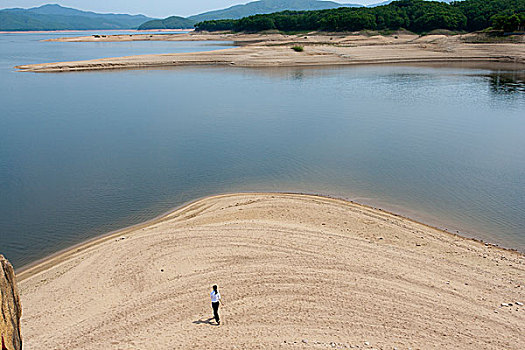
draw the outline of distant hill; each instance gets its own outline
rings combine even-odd
[[[387,5],[396,0],[388,0],[381,2],[372,4],[367,6],[368,7],[375,7]]]
[[[186,29],[193,28],[194,24],[198,22],[192,19],[175,16],[172,16],[164,19],[152,20],[148,21],[140,25],[138,29],[142,30],[155,29]]]
[[[360,7],[363,5],[353,4],[343,4],[331,1],[307,0],[260,0],[241,5],[236,5],[225,9],[207,12],[185,18],[175,16],[160,20],[147,22],[140,26],[139,29],[168,29],[193,28],[193,25],[201,21],[217,19],[237,19],[257,14],[265,14],[289,10],[320,10],[337,8],[342,7]],[[184,28],[183,24],[188,25]],[[182,20],[186,20],[184,23]]]
[[[286,10],[294,10],[298,11],[303,10],[320,10],[337,8],[342,7],[360,7],[363,5],[353,4],[343,4],[331,1],[307,0],[261,0],[248,3],[244,5],[236,5],[226,9],[207,12],[189,17],[189,18],[198,22],[207,20],[218,19],[237,19],[257,14],[264,14],[278,12]]]
[[[112,14],[100,14],[86,11],[82,11],[53,4],[29,9],[16,8],[0,10],[0,31],[7,31],[46,30],[73,30],[96,29],[135,29],[143,23],[152,19],[142,15]]]

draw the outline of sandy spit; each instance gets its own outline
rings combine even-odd
[[[22,71],[37,72],[62,72],[116,69],[142,69],[160,67],[211,65],[245,67],[277,67],[373,64],[443,62],[509,62],[525,66],[525,44],[521,42],[515,43],[479,44],[467,43],[464,36],[431,35],[423,37],[407,34],[390,36],[340,35],[320,35],[242,34],[207,34],[192,33],[184,34],[119,35],[100,37],[82,37],[54,39],[50,41],[71,42],[127,41],[159,40],[174,41],[206,41],[210,40],[231,41],[240,46],[229,49],[204,52],[152,55],[143,55],[78,61],[22,65],[14,67]],[[304,52],[295,52],[292,48],[296,44],[304,47]]]
[[[139,227],[104,238],[55,259],[42,270],[36,267],[18,276],[23,308],[22,329],[25,349],[262,349],[329,348],[394,349],[524,349],[525,308],[515,302],[525,303],[525,256],[444,232],[386,212],[339,200],[307,195],[283,194],[235,194],[205,198],[183,207],[148,226]],[[210,319],[209,289],[214,282],[218,284],[226,305],[220,310],[224,322],[217,327]]]

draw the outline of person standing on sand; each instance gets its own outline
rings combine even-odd
[[[215,321],[219,324],[220,324],[220,320],[218,311],[220,303],[222,303],[220,293],[219,294],[217,285],[213,285],[213,289],[211,293],[211,298],[212,306],[214,314]]]

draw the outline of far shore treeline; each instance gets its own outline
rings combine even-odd
[[[525,0],[467,0],[450,3],[418,0],[403,0],[393,2],[387,5],[370,8],[363,7],[355,8],[346,7],[327,10],[305,11],[286,11],[269,14],[256,15],[234,20],[213,20],[200,22],[195,25],[196,30],[203,31],[217,31],[256,32],[268,30],[277,30],[286,32],[319,31],[337,32],[346,31],[373,30],[397,30],[403,28],[418,33],[428,32],[437,29],[445,29],[455,31],[474,31],[492,28],[509,32],[524,30],[525,22]]]

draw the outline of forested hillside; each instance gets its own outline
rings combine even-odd
[[[419,33],[439,29],[466,31],[473,31],[487,28],[492,26],[505,31],[513,31],[521,29],[525,24],[525,0],[467,0],[450,3],[418,0],[402,0],[393,2],[387,5],[370,8],[343,8],[315,11],[286,11],[263,15],[257,15],[235,20],[218,20],[206,21],[196,24],[196,30],[218,31],[225,30],[253,32],[267,30],[296,31],[305,31],[316,30],[336,32],[340,31],[377,30],[395,30],[403,28]]]

